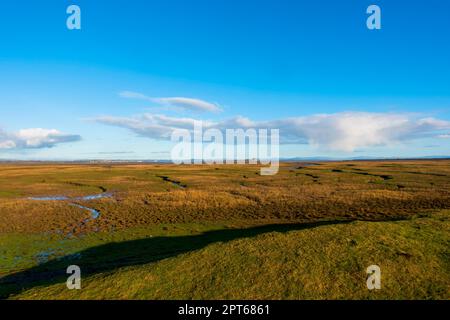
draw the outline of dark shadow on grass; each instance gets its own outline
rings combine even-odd
[[[268,225],[243,229],[226,229],[207,232],[197,235],[156,237],[106,244],[84,250],[76,254],[42,264],[23,271],[0,278],[0,298],[4,299],[21,292],[39,286],[46,286],[58,283],[63,283],[67,280],[66,268],[73,264],[80,266],[83,277],[103,272],[109,272],[121,267],[141,265],[153,262],[203,248],[210,244],[220,242],[227,242],[232,240],[252,237],[269,232],[285,232],[317,227],[317,226],[347,223],[352,221],[336,221],[322,221],[313,223]]]

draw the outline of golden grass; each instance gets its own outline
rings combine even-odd
[[[420,212],[450,208],[450,161],[376,161],[354,162],[325,162],[310,166],[300,163],[283,163],[279,174],[274,176],[260,176],[258,166],[209,166],[141,165],[26,165],[0,165],[0,232],[41,232],[70,229],[86,213],[62,203],[49,202],[41,203],[26,200],[27,196],[50,195],[63,195],[76,196],[102,192],[106,190],[114,194],[114,198],[89,201],[90,206],[102,212],[100,218],[83,227],[89,231],[94,229],[109,230],[163,223],[212,222],[233,220],[254,222],[258,224],[268,222],[300,222],[339,218],[344,219],[379,220],[407,217]],[[187,186],[183,189],[161,177],[166,177]]]

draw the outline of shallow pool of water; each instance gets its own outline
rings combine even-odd
[[[90,208],[80,205],[79,204],[71,203],[70,205],[89,211],[91,214],[92,219],[97,219],[99,217],[100,213],[100,212],[94,209]],[[84,222],[87,222],[91,219],[88,219],[88,220]]]
[[[35,197],[31,197],[27,198],[30,200],[41,201],[65,201],[69,200],[74,201],[84,201],[95,200],[104,198],[108,198],[112,197],[112,193],[101,193],[99,194],[89,195],[80,197],[76,197],[72,198],[65,196],[49,196]]]
[[[78,226],[78,227],[82,226],[87,223],[100,217],[100,212],[94,209],[77,203],[75,202],[82,201],[87,201],[100,199],[104,198],[108,198],[112,197],[112,193],[103,193],[78,197],[57,196],[28,197],[29,200],[42,201],[64,201],[68,202],[68,205],[76,207],[89,212],[92,217],[82,220]],[[73,235],[72,231],[66,235],[66,238],[71,238]],[[43,254],[45,260],[45,251]],[[61,232],[56,232],[59,233]]]
[[[32,200],[41,201],[60,201],[67,200],[70,198],[63,196],[46,196],[44,197],[29,197],[28,199]]]

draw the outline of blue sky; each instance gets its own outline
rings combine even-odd
[[[209,120],[222,129],[227,125],[279,127],[281,134],[296,138],[280,147],[282,157],[302,156],[359,157],[363,156],[400,157],[450,155],[450,3],[446,1],[384,1],[345,0],[341,1],[233,0],[95,1],[74,0],[70,1],[3,1],[0,15],[0,158],[31,159],[156,159],[167,158],[172,145],[166,138],[167,132],[187,119]],[[366,8],[371,4],[378,4],[382,11],[382,30],[368,30]],[[68,30],[66,8],[71,4],[80,5],[82,17],[82,30]],[[213,112],[204,106],[216,106],[221,112]]]

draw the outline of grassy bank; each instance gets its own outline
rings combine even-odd
[[[344,299],[449,299],[450,263],[448,249],[450,242],[449,211],[444,211],[429,217],[418,217],[411,220],[386,222],[374,222],[326,223],[317,225],[291,226],[266,227],[243,230],[219,230],[187,236],[160,237],[103,246],[80,252],[86,257],[77,263],[87,274],[83,276],[82,290],[68,290],[63,279],[58,283],[36,286],[11,298],[18,299]],[[382,290],[369,291],[366,286],[366,268],[373,264],[380,265],[382,273]],[[110,259],[119,253],[128,260],[122,267],[118,260]],[[97,255],[97,266],[90,265],[89,250]],[[57,263],[49,263],[43,268],[48,270],[57,267]],[[172,252],[174,243],[178,243],[177,252]],[[150,261],[149,252],[153,252],[154,261]]]

